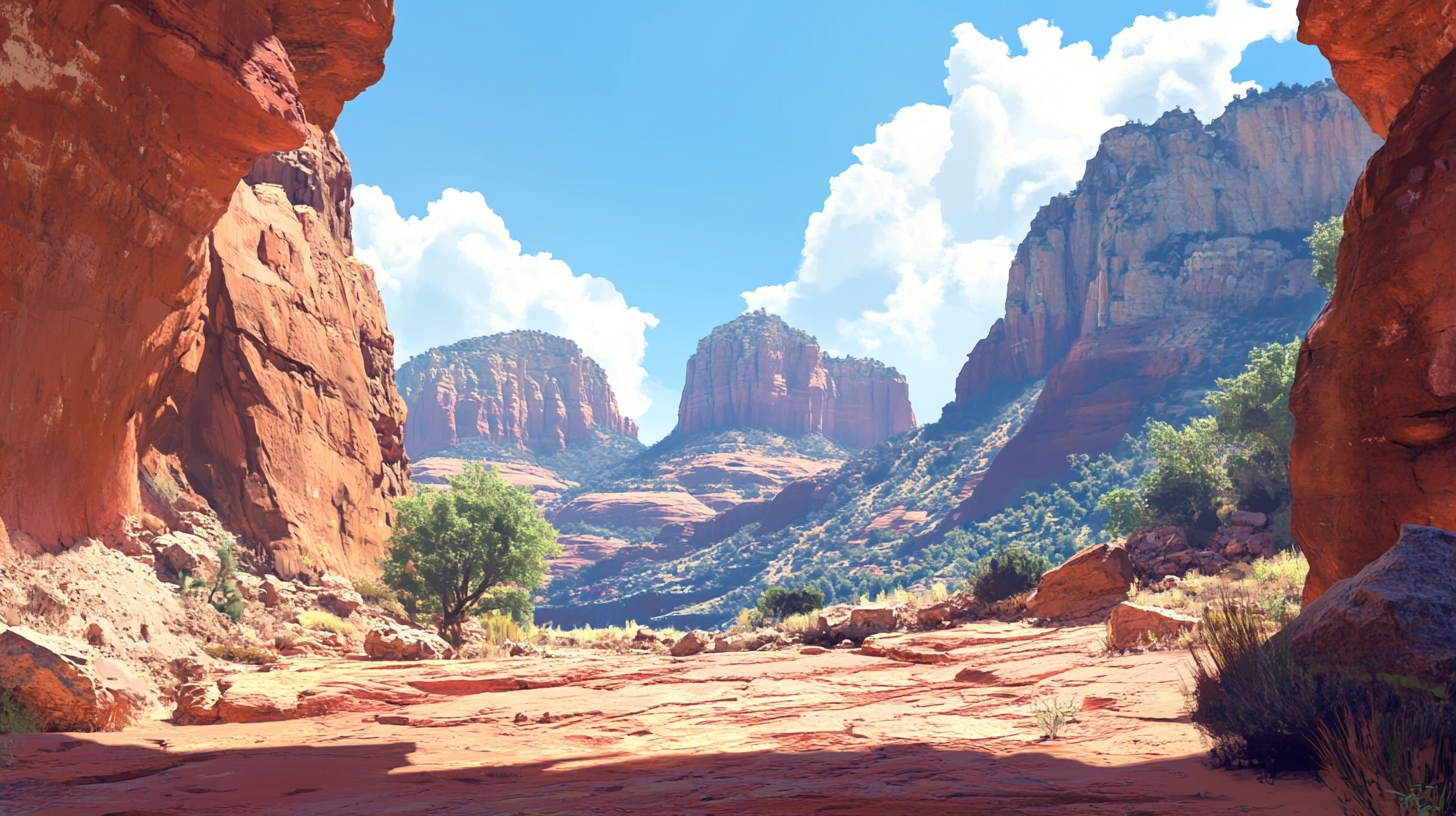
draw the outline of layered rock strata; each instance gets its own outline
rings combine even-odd
[[[1456,103],[1456,56],[1452,56],[1451,19],[1444,4],[1313,2],[1301,3],[1301,40],[1317,44],[1336,66],[1336,77],[1358,103],[1373,128],[1390,132],[1386,144],[1373,156],[1346,209],[1334,296],[1303,344],[1290,405],[1297,421],[1289,468],[1293,500],[1292,532],[1311,563],[1304,599],[1310,603],[1338,581],[1353,576],[1396,544],[1403,524],[1456,529],[1456,295],[1449,272],[1456,261],[1456,124],[1449,115]]]
[[[868,448],[916,425],[904,376],[874,360],[826,357],[812,336],[788,325],[781,318],[761,311],[743,315],[711,332],[688,361],[684,388],[679,409],[678,434],[692,434],[737,427],[768,428],[794,436],[816,433],[853,448]]]
[[[0,519],[11,546],[26,551],[54,550],[86,535],[115,537],[142,506],[137,465],[157,434],[157,418],[172,411],[179,393],[167,389],[179,369],[203,353],[209,320],[207,295],[215,274],[208,235],[222,218],[239,183],[259,156],[304,145],[310,123],[329,131],[343,104],[379,78],[394,22],[391,0],[241,2],[200,5],[169,0],[147,3],[44,3],[0,1],[0,34],[7,57],[0,61],[0,114],[8,128],[0,150],[7,171],[0,175],[0,394]]]
[[[404,444],[416,457],[450,448],[463,440],[478,438],[539,453],[559,452],[604,432],[637,437],[636,423],[621,414],[605,371],[571,340],[538,331],[515,331],[462,341],[415,356],[399,368],[398,379],[410,410]]]
[[[1207,127],[1191,112],[1171,111],[1152,124],[1130,124],[1108,131],[1075,192],[1055,197],[1035,218],[1010,270],[1006,315],[975,348],[957,379],[957,397],[946,416],[975,411],[1015,387],[1044,376],[1047,383],[1031,415],[949,523],[955,525],[985,516],[1025,489],[1042,486],[1067,472],[1067,455],[1111,450],[1147,414],[1173,420],[1197,404],[1197,394],[1217,376],[1240,370],[1252,343],[1286,339],[1301,329],[1323,300],[1302,240],[1315,222],[1340,211],[1364,161],[1380,142],[1332,82],[1305,88],[1281,88],[1235,101]]]

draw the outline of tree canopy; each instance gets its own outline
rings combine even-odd
[[[1343,216],[1334,216],[1324,221],[1318,222],[1314,225],[1310,236],[1305,239],[1310,248],[1314,263],[1313,275],[1327,291],[1333,292],[1336,284],[1336,269],[1339,249],[1343,234]]]
[[[451,490],[402,497],[395,502],[397,520],[387,556],[381,561],[385,584],[413,595],[425,611],[440,614],[440,631],[458,644],[461,624],[485,602],[517,617],[524,611],[518,593],[509,591],[539,588],[546,571],[546,559],[560,554],[555,531],[539,514],[529,493],[504,481],[495,470],[487,470],[478,464],[467,464],[462,473],[448,477]]]
[[[765,618],[781,620],[790,616],[808,613],[824,606],[824,593],[814,588],[785,589],[778,586],[771,586],[766,589],[757,602],[757,609]]]

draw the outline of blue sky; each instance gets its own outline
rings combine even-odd
[[[337,129],[359,184],[379,188],[356,193],[360,256],[379,269],[391,323],[404,356],[469,336],[522,326],[569,334],[609,369],[624,407],[639,414],[646,442],[672,429],[685,363],[699,338],[752,305],[764,305],[812,331],[830,351],[882,357],[907,373],[921,421],[936,419],[961,362],[1001,310],[1006,257],[1037,205],[1070,187],[1101,131],[1124,118],[1153,118],[1160,99],[1223,99],[1232,83],[1312,82],[1328,76],[1328,65],[1312,47],[1267,38],[1245,45],[1239,32],[1292,19],[1293,1],[1228,0],[1222,22],[1204,2],[781,2],[415,2],[398,3],[395,37],[382,81],[346,107]],[[999,148],[964,155],[986,113],[984,93],[1011,122]],[[1042,18],[1062,30],[1060,48],[1040,26],[1043,60],[1024,60],[1019,28]],[[1049,111],[1073,122],[1032,159],[1012,150],[1047,134]],[[1161,19],[1138,23],[1148,43],[1124,43],[1113,71],[1109,44],[1141,14]],[[945,84],[954,47],[960,85],[977,91],[953,98]],[[990,167],[1002,186],[976,198],[956,193],[983,183]],[[1160,43],[1177,52],[1174,68],[1147,62]],[[997,38],[1009,44],[1009,58],[995,52]],[[1137,72],[1162,82],[1153,91]],[[1085,39],[1090,55],[1068,47]]]

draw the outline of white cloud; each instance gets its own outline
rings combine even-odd
[[[399,362],[420,352],[467,338],[518,329],[535,329],[571,338],[606,370],[623,414],[639,418],[652,403],[643,386],[647,375],[642,365],[646,344],[645,330],[657,326],[658,318],[629,305],[609,280],[587,274],[574,275],[567,264],[544,253],[526,256],[480,193],[445,189],[440,199],[428,205],[426,217],[400,218],[392,199],[379,188],[360,184],[353,189],[356,256],[374,269],[397,342],[396,357]]]
[[[809,217],[801,265],[792,281],[743,293],[749,309],[764,308],[817,335],[826,348],[882,359],[907,375],[918,415],[929,421],[952,396],[955,377],[964,357],[1003,311],[1007,268],[1037,209],[1053,195],[1073,188],[1105,131],[1134,119],[1151,121],[1174,106],[1195,110],[1206,121],[1220,114],[1229,99],[1254,85],[1232,81],[1231,74],[1249,43],[1268,38],[1287,41],[1297,26],[1294,0],[1214,0],[1210,15],[1141,17],[1113,37],[1105,56],[1098,58],[1087,41],[1062,46],[1062,31],[1041,19],[1018,30],[1024,53],[1013,56],[1006,42],[987,38],[968,23],[958,26],[947,65],[949,106],[919,104],[903,109],[876,130],[875,141],[852,150],[859,162],[834,178],[823,210]]]

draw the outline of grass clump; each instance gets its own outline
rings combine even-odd
[[[248,647],[225,644],[214,644],[203,647],[203,651],[213,658],[230,662],[242,664],[261,665],[276,662],[278,658],[272,650],[260,647]]]
[[[26,734],[40,732],[42,724],[40,717],[31,709],[15,697],[14,692],[10,690],[0,690],[0,733],[11,734]]]
[[[1390,698],[1394,704],[1365,716],[1346,710],[1330,722],[1321,724],[1313,743],[1328,784],[1337,793],[1343,812],[1351,816],[1447,816],[1456,812],[1456,718],[1444,694],[1397,695]]]
[[[1052,697],[1038,697],[1031,702],[1030,709],[1035,727],[1042,733],[1043,739],[1050,740],[1057,739],[1065,728],[1076,720],[1081,707],[1081,702],[1073,696],[1064,702],[1053,695]]]
[[[353,639],[359,639],[361,636],[357,628],[330,613],[318,610],[309,610],[300,615],[299,624],[306,629],[335,633]]]
[[[977,563],[970,578],[973,596],[984,603],[993,603],[1035,590],[1042,575],[1051,568],[1050,562],[1045,556],[1017,547],[1013,547]]]
[[[1134,603],[1166,609],[1200,617],[1228,598],[1238,598],[1257,609],[1271,629],[1284,625],[1298,614],[1301,608],[1304,579],[1308,571],[1308,561],[1299,552],[1283,552],[1270,557],[1258,559],[1250,564],[1235,564],[1217,575],[1205,576],[1195,570],[1168,590],[1140,588],[1128,599]]]

